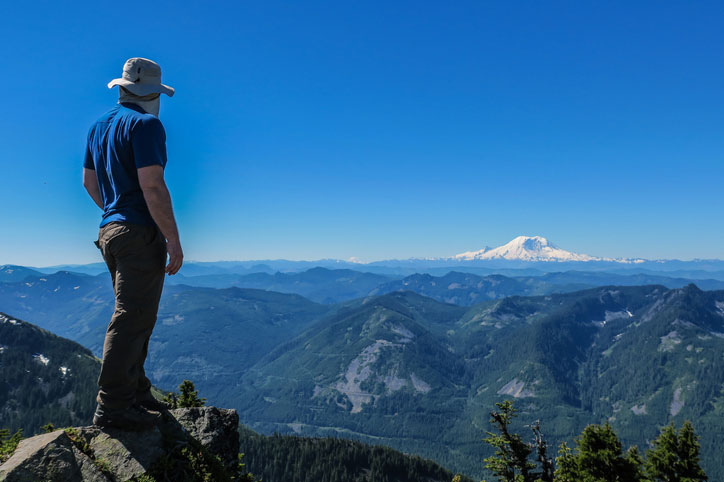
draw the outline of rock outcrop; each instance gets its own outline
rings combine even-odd
[[[215,407],[204,407],[173,410],[174,417],[193,438],[199,442],[212,453],[220,457],[223,464],[232,471],[238,463],[238,458],[240,443],[238,428],[239,424],[239,417],[235,410],[225,409],[219,409]]]
[[[94,426],[63,429],[22,440],[13,455],[0,468],[0,481],[15,482],[45,481],[52,482],[104,482],[129,481],[155,472],[174,471],[174,464],[184,463],[185,458],[194,461],[189,465],[207,467],[210,473],[234,473],[238,460],[239,443],[238,428],[239,420],[235,410],[220,409],[213,407],[175,409],[164,413],[163,422],[156,428],[142,432],[132,432],[115,429],[101,429]]]

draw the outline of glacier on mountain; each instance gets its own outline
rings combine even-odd
[[[546,238],[538,236],[519,236],[506,244],[492,249],[487,247],[481,250],[464,252],[453,257],[458,260],[484,260],[499,259],[529,261],[600,261],[604,258],[598,258],[582,254],[575,253],[561,249],[549,242]]]

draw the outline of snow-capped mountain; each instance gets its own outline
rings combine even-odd
[[[452,258],[463,261],[468,260],[485,260],[498,259],[528,261],[555,261],[559,262],[566,261],[601,261],[605,259],[597,258],[583,254],[575,253],[561,249],[551,243],[545,238],[538,236],[519,236],[506,244],[495,248],[486,248],[476,251],[471,251],[458,254]]]

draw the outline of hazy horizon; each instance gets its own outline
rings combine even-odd
[[[480,263],[482,260],[458,260],[454,257],[462,253],[456,253],[452,255],[417,257],[405,257],[362,260],[354,257],[345,259],[331,257],[309,258],[305,259],[297,258],[285,258],[281,257],[273,258],[227,259],[187,259],[186,263],[241,263],[275,261],[279,262],[283,261],[304,263],[327,262],[336,262],[360,266],[361,267],[369,264],[399,261],[449,261],[453,264]],[[636,258],[632,257],[616,258],[604,256],[598,256],[605,259],[599,259],[588,261],[524,261],[531,263],[582,263],[582,267],[588,262],[621,262],[625,264],[635,265],[638,261],[649,262],[671,261],[676,262],[689,262],[724,261],[720,258]],[[0,266],[5,265],[13,265],[42,268],[52,268],[60,266],[71,266],[75,265],[82,266],[97,263],[104,264],[101,257],[96,260],[85,262],[63,262],[43,265],[37,264],[24,264],[12,262],[0,262]],[[590,253],[583,253],[574,249],[561,248],[572,253],[588,255]],[[554,241],[548,240],[551,245],[560,248]],[[504,261],[499,258],[491,260],[483,260],[497,262]],[[500,246],[485,245],[489,248],[495,248]],[[482,247],[467,251],[478,251]]]

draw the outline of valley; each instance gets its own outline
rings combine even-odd
[[[480,441],[489,428],[488,413],[496,402],[512,398],[521,412],[516,428],[523,435],[528,424],[540,419],[546,436],[554,446],[575,436],[589,423],[611,422],[625,444],[643,448],[669,422],[693,421],[702,442],[703,466],[712,477],[724,475],[716,454],[720,449],[724,352],[724,291],[705,291],[685,278],[591,272],[565,272],[526,277],[450,272],[441,276],[418,274],[396,279],[384,278],[364,296],[344,299],[369,287],[371,277],[319,268],[274,278],[302,284],[304,290],[317,283],[327,299],[312,301],[299,294],[238,287],[217,288],[170,284],[166,287],[147,361],[147,372],[158,387],[169,390],[188,378],[214,404],[238,409],[242,423],[261,433],[342,437],[386,446],[432,459],[452,470],[483,477],[481,461],[491,450]],[[63,272],[48,274],[26,272],[21,280],[0,281],[0,307],[6,312],[72,339],[99,353],[107,321],[113,308],[108,277]],[[611,280],[620,284],[594,286]],[[337,295],[342,301],[328,302]]]

